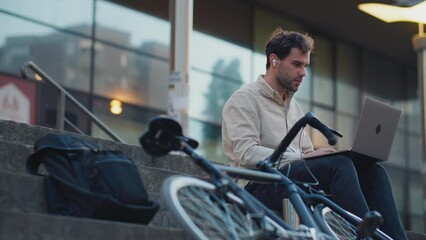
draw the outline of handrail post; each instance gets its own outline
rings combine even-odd
[[[55,81],[36,65],[31,61],[26,63],[20,68],[21,76],[26,79],[29,78],[27,71],[29,69],[40,76],[40,77],[50,85],[57,89],[59,93],[58,96],[57,110],[56,121],[57,121],[56,126],[59,130],[64,130],[64,125],[66,120],[65,115],[65,108],[66,100],[68,100],[72,103],[87,116],[89,117],[92,122],[93,122],[114,140],[122,143],[126,142],[123,140],[110,129],[106,125],[75,98],[58,83]]]
[[[58,91],[57,109],[56,118],[56,128],[60,130],[64,130],[65,115],[65,111],[66,97],[64,92],[60,91]]]

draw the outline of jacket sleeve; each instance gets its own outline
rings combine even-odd
[[[234,166],[240,166],[246,168],[256,168],[256,164],[260,161],[271,155],[274,149],[260,146],[260,135],[261,123],[258,113],[259,107],[250,94],[237,93],[232,96],[225,105],[223,110],[223,114],[222,132],[224,152],[230,160]],[[300,158],[302,153],[287,152],[284,153],[280,163],[281,165]]]

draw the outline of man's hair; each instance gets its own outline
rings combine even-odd
[[[269,39],[266,44],[265,51],[266,56],[267,60],[266,65],[266,69],[268,69],[270,65],[269,57],[272,53],[276,54],[279,59],[282,59],[288,56],[292,48],[298,48],[304,53],[311,51],[313,51],[314,47],[314,40],[307,34],[303,34],[298,32],[292,31],[285,31],[281,28],[277,28],[271,35]]]

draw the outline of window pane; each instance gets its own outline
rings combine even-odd
[[[0,23],[12,26],[19,26],[20,30],[15,33],[13,29],[9,29],[6,33],[0,33],[0,42],[2,46],[0,57],[0,70],[15,75],[19,75],[19,68],[26,62],[31,60],[53,79],[64,86],[69,88],[88,91],[89,87],[89,81],[90,51],[87,51],[87,45],[91,46],[89,39],[81,38],[72,35],[54,31],[54,30],[32,23],[0,14]],[[23,29],[29,30],[25,36],[19,33]]]
[[[341,138],[337,138],[337,148],[338,150],[349,149],[352,147],[353,141],[355,136],[356,128],[358,120],[353,117],[347,116],[342,114],[338,114],[337,117],[337,125],[336,130],[337,130],[342,133],[343,137]]]
[[[189,111],[190,116],[198,119],[202,119],[209,122],[213,122],[217,124],[221,124],[221,114],[223,106],[232,93],[236,91],[241,85],[243,81],[234,81],[234,79],[224,78],[218,77],[218,75],[212,75],[193,70],[191,74],[192,81],[191,82],[190,96]]]
[[[275,29],[277,27],[281,26],[285,30],[297,31],[304,32],[302,25],[296,22],[283,18],[281,14],[276,14],[263,8],[259,7],[255,7],[254,12],[254,31],[253,35],[254,41],[254,50],[258,52],[264,52],[265,43],[268,39],[270,35]]]
[[[97,1],[97,29],[96,34],[97,38],[125,47],[130,47],[140,49],[143,44],[148,42],[168,46],[170,45],[170,23],[162,19],[131,9],[123,7],[107,1]]]
[[[197,153],[211,161],[215,162],[228,164],[229,162],[228,158],[224,155],[222,146],[221,137],[221,129],[220,125],[215,125],[191,118],[190,117],[189,126],[190,137],[197,140],[200,144],[197,149]],[[214,135],[217,137],[208,137]]]
[[[407,117],[408,125],[408,130],[411,132],[417,133],[421,132],[421,115],[420,111],[421,109],[420,100],[418,99],[414,99],[406,102],[406,107],[404,113]]]
[[[327,40],[321,37],[316,36],[315,41],[316,47],[311,57],[313,72],[313,93],[314,101],[331,107],[333,106],[334,91],[333,90],[332,67],[332,44]]]
[[[409,159],[409,167],[410,169],[419,171],[421,169],[423,164],[421,160],[422,150],[423,146],[422,145],[421,137],[417,135],[409,135],[408,137],[408,141],[409,155],[408,153]]]
[[[303,112],[306,113],[311,111],[309,102],[302,99],[299,99],[297,96],[296,98]]]
[[[422,184],[422,179],[421,174],[410,174],[410,180],[409,185],[410,183],[409,198],[410,201],[408,205],[410,209],[409,211],[411,219],[411,223],[410,230],[418,232],[425,232],[425,225],[423,224],[424,212],[422,210],[424,206],[424,190]]]
[[[60,0],[62,1],[54,0],[2,0],[0,3],[0,9],[20,15],[51,25],[71,31],[87,35],[91,35],[91,29],[93,2],[86,0]],[[2,25],[7,27],[10,30],[21,31],[19,32],[24,33],[25,29],[16,29],[14,25],[5,25],[2,21]],[[31,32],[31,28],[26,30]],[[2,29],[6,31],[6,28]]]
[[[406,135],[402,132],[401,131],[397,131],[395,135],[390,154],[387,163],[402,167],[406,165],[406,154],[405,139]]]
[[[262,74],[263,76],[266,72],[266,58],[265,54],[255,52],[254,54],[253,61],[253,65],[251,73],[251,78],[249,82],[254,82],[257,78],[258,76]]]
[[[404,223],[404,218],[405,214],[402,214],[402,212],[405,208],[404,207],[405,200],[407,200],[407,195],[406,186],[405,182],[401,180],[404,179],[404,172],[400,169],[393,168],[384,166],[385,167],[388,173],[390,178],[389,178],[392,188],[393,194],[397,209],[398,209],[400,213],[401,219]]]
[[[112,114],[110,111],[110,101],[111,100],[99,97],[95,97],[93,104],[93,113],[114,132],[118,134],[126,143],[140,146],[139,138],[147,127],[149,122],[152,118],[161,114],[165,114],[165,112],[153,110],[153,109],[123,103],[122,107],[123,109],[122,113],[118,115]],[[103,130],[92,123],[91,128],[92,136],[105,139],[110,139]]]
[[[168,97],[168,62],[147,56],[134,53],[99,43],[96,53],[96,59],[94,91],[97,95],[117,99],[129,103],[146,106],[165,111],[167,109]],[[168,47],[154,44],[151,46],[145,46],[152,49],[157,48],[161,51]]]
[[[298,90],[295,96],[297,96],[297,98],[303,99],[307,101],[311,100],[311,96],[312,80],[312,71],[310,67],[308,67],[306,76],[303,79],[303,81]]]
[[[401,64],[397,64],[397,63],[383,57],[367,52],[363,52],[363,83],[364,91],[368,92],[383,99],[395,100],[396,99],[403,99],[405,96],[405,92],[400,89],[406,89],[403,85],[405,80],[402,69]]]
[[[358,74],[357,53],[356,49],[355,49],[343,44],[337,44],[337,64],[336,68],[337,74],[337,111],[342,112],[354,114],[358,114],[359,110],[359,102],[360,104],[358,85],[359,79],[357,78]]]
[[[313,107],[313,112],[321,122],[332,128],[334,128],[334,122],[333,117],[334,115],[332,111],[323,108],[317,107]],[[312,141],[315,148],[321,147],[325,147],[329,146],[327,140],[322,133],[316,130],[312,130]]]
[[[245,83],[252,82],[251,75],[252,53],[250,50],[208,35],[198,32],[194,32],[191,41],[191,54],[190,59],[191,63],[191,67],[198,70],[220,75],[221,77],[230,78],[235,81],[239,81],[243,80]],[[190,81],[199,81],[195,78],[191,78]]]

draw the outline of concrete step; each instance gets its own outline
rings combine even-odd
[[[196,167],[192,162],[186,162],[182,164],[187,166],[178,166],[175,168],[171,166],[167,166],[163,160],[164,167],[160,164],[143,164],[139,161],[135,161],[146,190],[150,192],[158,192],[164,179],[171,175],[177,174],[201,177],[206,177],[201,169],[196,169],[199,171],[189,170],[191,166]],[[6,172],[25,173],[25,162],[29,151],[25,146],[8,143],[4,143],[0,142],[0,171]],[[40,173],[46,174],[42,167],[40,169]],[[175,162],[183,162],[178,157]],[[174,156],[169,157],[173,158]]]
[[[45,189],[43,177],[27,174],[10,172],[0,171],[0,209],[6,210],[10,210],[29,213],[48,213],[48,208],[45,196]],[[159,170],[158,173],[153,173],[149,174],[151,179],[145,182],[152,183],[145,185],[147,191],[150,199],[159,203],[160,208],[156,215],[152,220],[149,225],[164,227],[178,228],[179,227],[169,212],[164,207],[159,191],[161,187],[162,180],[155,180],[155,178],[162,178],[168,176],[167,174],[163,174],[167,176],[161,176],[163,171]]]
[[[406,233],[409,240],[426,240],[426,234],[424,233],[415,232],[411,231],[407,231]]]
[[[136,224],[80,218],[68,217],[52,215],[36,213],[26,213],[0,209],[0,239],[5,240],[98,240],[133,240],[148,239],[165,240],[174,239],[178,240],[183,239],[190,239],[181,229],[155,227]]]
[[[61,131],[53,129],[10,121],[0,120],[0,170],[23,172],[26,159],[33,151],[33,145],[38,139],[48,133]],[[152,157],[145,153],[141,146],[118,143],[118,142],[67,132],[67,134],[74,135],[80,137],[85,138],[98,144],[101,149],[110,150],[119,150],[123,152],[135,162],[139,166],[145,166],[151,168],[161,169],[181,174],[199,176],[205,176],[202,170],[189,159],[191,158],[179,153],[172,153],[162,157]]]

